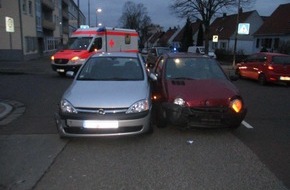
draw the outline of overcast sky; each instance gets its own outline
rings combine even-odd
[[[80,4],[80,8],[84,14],[87,19],[87,25],[88,23],[88,6],[90,3],[90,24],[96,26],[96,8],[101,8],[102,12],[97,14],[98,22],[101,22],[104,26],[115,27],[118,25],[118,21],[122,14],[123,6],[128,0],[79,0]],[[165,31],[170,27],[178,26],[183,27],[185,24],[185,19],[181,19],[177,18],[174,14],[170,13],[169,8],[169,4],[173,2],[170,0],[129,0],[131,1],[137,4],[142,2],[146,8],[151,19],[154,24],[158,24],[164,27]],[[257,10],[261,16],[270,16],[275,9],[281,4],[290,3],[290,0],[256,0],[256,2],[251,10]],[[75,0],[77,5],[78,0]]]

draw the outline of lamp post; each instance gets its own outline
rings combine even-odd
[[[233,68],[234,68],[236,64],[236,57],[237,45],[237,41],[238,29],[239,21],[240,5],[240,0],[238,0],[237,16],[236,23],[235,33],[234,44],[233,60],[233,66],[232,64]]]
[[[97,8],[96,11],[96,27],[100,26],[100,24],[98,22],[98,13],[101,13],[102,11],[102,9],[101,8]]]

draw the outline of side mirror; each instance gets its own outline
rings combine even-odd
[[[150,72],[149,77],[152,81],[157,81],[157,75],[153,73],[151,73]]]

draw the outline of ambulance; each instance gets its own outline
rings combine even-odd
[[[52,69],[61,75],[65,75],[66,71],[77,71],[81,66],[92,54],[106,52],[138,52],[138,42],[139,38],[138,34],[136,30],[128,29],[117,28],[103,27],[95,27],[91,28],[87,27],[82,27],[73,32],[68,41],[67,47],[55,53],[51,58],[51,63]]]

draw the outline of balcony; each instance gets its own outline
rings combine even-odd
[[[53,23],[53,22],[49,20],[43,19],[42,22],[42,27],[49,30],[55,30],[55,23]]]
[[[43,6],[51,10],[54,10],[54,4],[52,0],[43,0],[41,1]]]

